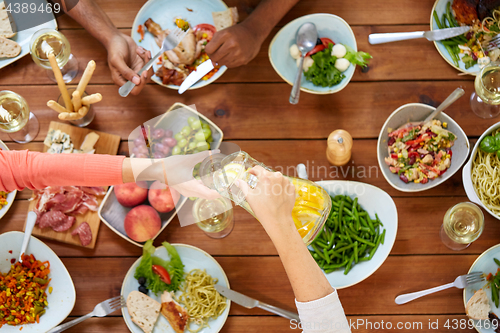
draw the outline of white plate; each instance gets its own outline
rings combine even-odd
[[[374,219],[376,213],[383,224],[382,230],[386,229],[384,244],[380,244],[372,259],[368,261],[361,262],[353,266],[347,275],[344,275],[344,269],[337,270],[329,274],[325,274],[332,287],[339,289],[350,287],[364,280],[374,273],[384,262],[387,258],[395,242],[398,226],[398,217],[396,205],[390,196],[384,191],[374,186],[359,182],[330,180],[332,181],[318,181],[316,183],[325,189],[331,196],[340,195],[350,196],[352,198],[357,197],[359,205]]]
[[[144,25],[147,19],[151,18],[164,29],[173,29],[176,27],[173,21],[175,17],[181,17],[189,22],[192,27],[202,23],[214,24],[212,16],[212,12],[227,10],[226,4],[221,0],[185,0],[181,1],[173,0],[149,0],[139,11],[134,21],[132,29],[131,36],[138,45],[150,50],[153,56],[159,52],[160,48],[156,43],[152,34],[145,30],[144,39],[140,42],[141,36],[137,31],[139,25]],[[227,67],[223,65],[209,80],[201,80],[191,86],[188,90],[200,88],[205,86],[215,81],[226,71]],[[171,84],[169,85],[164,85],[159,77],[154,75],[151,80],[162,86],[172,89],[178,90],[179,86]],[[160,66],[155,63],[153,67],[155,74]]]
[[[0,219],[5,215],[10,208],[14,201],[15,197],[17,193],[17,190],[14,190],[7,195],[7,205],[0,208]],[[9,150],[9,149],[0,139],[0,150]]]
[[[486,274],[486,275],[490,273],[495,274],[498,268],[499,268],[492,258],[496,258],[500,260],[500,243],[490,248],[481,254],[474,262],[468,272],[468,273],[480,271]],[[491,300],[491,289],[485,281],[480,283],[477,283],[464,289],[463,293],[464,307],[466,306],[467,302],[473,295],[476,291],[482,288],[486,291],[491,308],[491,311],[500,317],[500,311]],[[481,333],[494,333],[494,332],[489,321],[485,320],[480,321],[478,320],[473,320],[475,329]]]
[[[40,323],[18,326],[14,326],[4,325],[0,330],[3,333],[43,333],[48,331],[62,322],[71,312],[74,306],[76,298],[75,288],[70,275],[62,262],[56,254],[46,245],[43,242],[32,236],[29,243],[26,253],[34,255],[37,260],[50,262],[50,272],[49,276],[51,281],[48,285],[53,287],[52,293],[47,293],[48,306],[45,313],[40,319]],[[5,274],[10,270],[11,258],[19,258],[24,233],[16,231],[13,231],[0,234],[0,272]],[[22,331],[19,330],[22,326]]]
[[[190,245],[180,244],[172,244],[176,249],[182,261],[185,266],[184,270],[187,273],[193,269],[206,269],[206,272],[214,278],[218,278],[218,284],[229,288],[229,282],[224,271],[217,261],[205,251]],[[138,290],[139,285],[138,281],[134,278],[134,273],[142,258],[141,256],[131,267],[126,275],[122,286],[121,295],[126,299],[131,291]],[[216,319],[208,322],[210,326],[198,331],[201,333],[216,333],[220,331],[225,323],[229,313],[231,301],[227,299],[227,306],[224,312]],[[174,333],[174,331],[164,316],[160,314],[154,328],[153,333]],[[126,324],[130,331],[134,333],[144,333],[137,325],[133,323],[126,308],[122,308],[122,314]],[[161,245],[156,250],[154,255],[168,261],[170,257],[166,249]],[[148,295],[160,303],[160,295],[156,296],[151,291]],[[177,296],[181,293],[177,291]],[[192,330],[196,325],[192,325]]]
[[[30,53],[30,41],[33,34],[39,30],[44,29],[57,29],[58,27],[57,22],[54,17],[53,20],[35,27],[28,29],[20,31],[11,39],[16,42],[20,45],[22,49],[20,54],[16,57],[12,58],[0,58],[0,69],[18,60],[26,55]],[[30,2],[39,3],[46,3],[43,1],[37,0],[33,0]]]

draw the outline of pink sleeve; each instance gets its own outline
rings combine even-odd
[[[40,189],[50,186],[107,186],[111,185],[122,184],[122,164],[125,156],[74,154],[53,154],[25,151],[8,151],[0,150],[0,191],[5,191],[22,190],[23,188]]]

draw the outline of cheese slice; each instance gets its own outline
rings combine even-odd
[[[80,148],[84,153],[88,153],[88,152],[93,150],[95,145],[97,142],[99,138],[99,135],[94,132],[92,132],[87,134]]]

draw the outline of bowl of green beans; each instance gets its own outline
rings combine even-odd
[[[313,257],[325,274],[332,287],[340,289],[352,286],[362,281],[370,276],[381,266],[388,256],[394,244],[397,232],[398,219],[396,205],[390,196],[384,191],[374,186],[360,182],[331,180],[316,182],[332,197],[332,210],[322,230],[308,248]]]

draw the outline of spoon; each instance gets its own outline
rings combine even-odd
[[[447,108],[457,100],[464,95],[464,90],[461,88],[457,88],[437,107],[435,111],[434,111],[427,117],[422,121],[420,122],[411,122],[403,125],[398,128],[399,129],[407,127],[414,126],[422,125],[430,121],[436,117],[444,110]]]
[[[290,95],[289,102],[292,104],[297,104],[299,100],[301,80],[302,76],[304,59],[306,54],[310,51],[315,47],[318,36],[317,30],[315,25],[310,22],[306,22],[299,27],[296,34],[296,43],[301,53],[300,61],[297,73],[295,78],[293,87]]]
[[[22,264],[22,256],[26,251],[29,242],[37,217],[36,213],[32,211],[31,210],[28,214],[23,241],[18,261]]]

